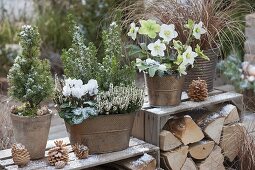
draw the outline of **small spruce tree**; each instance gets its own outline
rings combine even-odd
[[[41,42],[37,27],[33,27],[29,25],[24,25],[19,35],[20,40],[20,44],[22,48],[22,52],[21,56],[17,56],[11,69],[9,70],[8,79],[10,87],[9,88],[9,94],[14,98],[24,103],[24,105],[20,109],[19,114],[25,116],[36,116],[36,111],[40,102],[51,95],[53,90],[53,80],[50,71],[50,66],[48,60],[39,60],[40,52],[40,44]]]

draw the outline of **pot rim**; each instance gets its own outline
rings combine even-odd
[[[35,119],[47,117],[51,117],[53,114],[54,113],[49,113],[44,115],[38,116],[23,116],[11,113],[10,116],[17,117],[15,118],[28,119]]]
[[[107,114],[103,115],[92,116],[82,121],[83,122],[79,124],[81,124],[85,121],[89,119],[93,119],[101,117],[112,116],[124,116],[132,114],[136,115],[134,114],[136,114],[140,111],[142,110],[140,108],[139,110],[128,113],[116,114],[111,114],[105,115]],[[78,124],[74,124],[72,125],[67,122],[62,118],[64,121],[66,123],[71,126],[76,125],[80,125]]]

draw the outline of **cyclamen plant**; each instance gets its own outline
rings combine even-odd
[[[185,23],[185,27],[189,33],[189,38],[188,36],[187,42],[182,42],[178,40],[178,34],[175,29],[175,25],[171,24],[164,24],[160,25],[156,23],[156,21],[148,19],[150,20],[139,20],[140,26],[139,28],[134,22],[130,24],[130,29],[127,35],[133,40],[136,41],[138,45],[130,45],[128,46],[132,51],[130,55],[136,55],[140,56],[136,60],[136,65],[139,70],[149,74],[150,78],[157,74],[160,76],[167,75],[173,75],[177,74],[182,75],[186,75],[188,66],[193,66],[196,57],[201,57],[209,61],[209,59],[203,52],[198,44],[196,46],[194,49],[190,46],[191,42],[195,40],[200,40],[202,34],[206,33],[202,22],[196,23],[189,19],[186,25]],[[141,35],[141,39],[136,36]],[[143,42],[139,42],[142,38]]]

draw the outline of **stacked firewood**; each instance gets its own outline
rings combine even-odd
[[[238,149],[242,142],[240,141],[243,128],[242,124],[238,122],[240,121],[237,107],[231,104],[230,104],[220,106],[216,111],[208,111],[202,114],[198,113],[189,114],[177,117],[168,121],[161,132],[160,135],[161,163],[162,168],[166,169],[179,170],[219,170],[225,169],[224,164],[223,166],[224,158],[229,162],[233,162],[238,153]]]

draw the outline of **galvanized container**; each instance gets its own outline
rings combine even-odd
[[[195,60],[194,67],[189,70],[187,75],[186,76],[184,86],[184,91],[187,91],[190,83],[194,80],[198,79],[199,76],[201,79],[206,81],[208,86],[208,90],[209,92],[213,90],[213,84],[215,76],[216,70],[216,66],[218,59],[218,58],[220,55],[220,49],[218,48],[214,48],[209,50],[204,51],[204,54],[209,57],[210,61],[197,57]]]
[[[133,126],[134,120],[136,113],[130,113],[126,114],[122,114],[102,115],[94,117],[89,118],[85,120],[80,124],[76,125],[72,125],[65,123],[67,131],[69,135],[70,142],[72,145],[78,143],[85,145],[89,148],[89,153],[92,154],[106,153],[111,152],[123,150],[129,147],[129,142],[131,133]]]
[[[149,103],[152,106],[175,106],[180,104],[181,100],[181,96],[185,78],[184,77],[184,76],[179,77],[175,75],[170,75],[161,77],[159,76],[149,77],[149,75],[145,73],[145,79],[148,91]]]
[[[33,117],[25,116],[21,116],[13,114],[11,114],[10,113],[14,132],[14,137],[17,143],[20,143],[24,145],[27,149],[30,154],[31,159],[39,159],[44,157],[45,155],[45,148],[47,143],[48,137],[51,121],[52,114],[48,114],[40,116]]]

